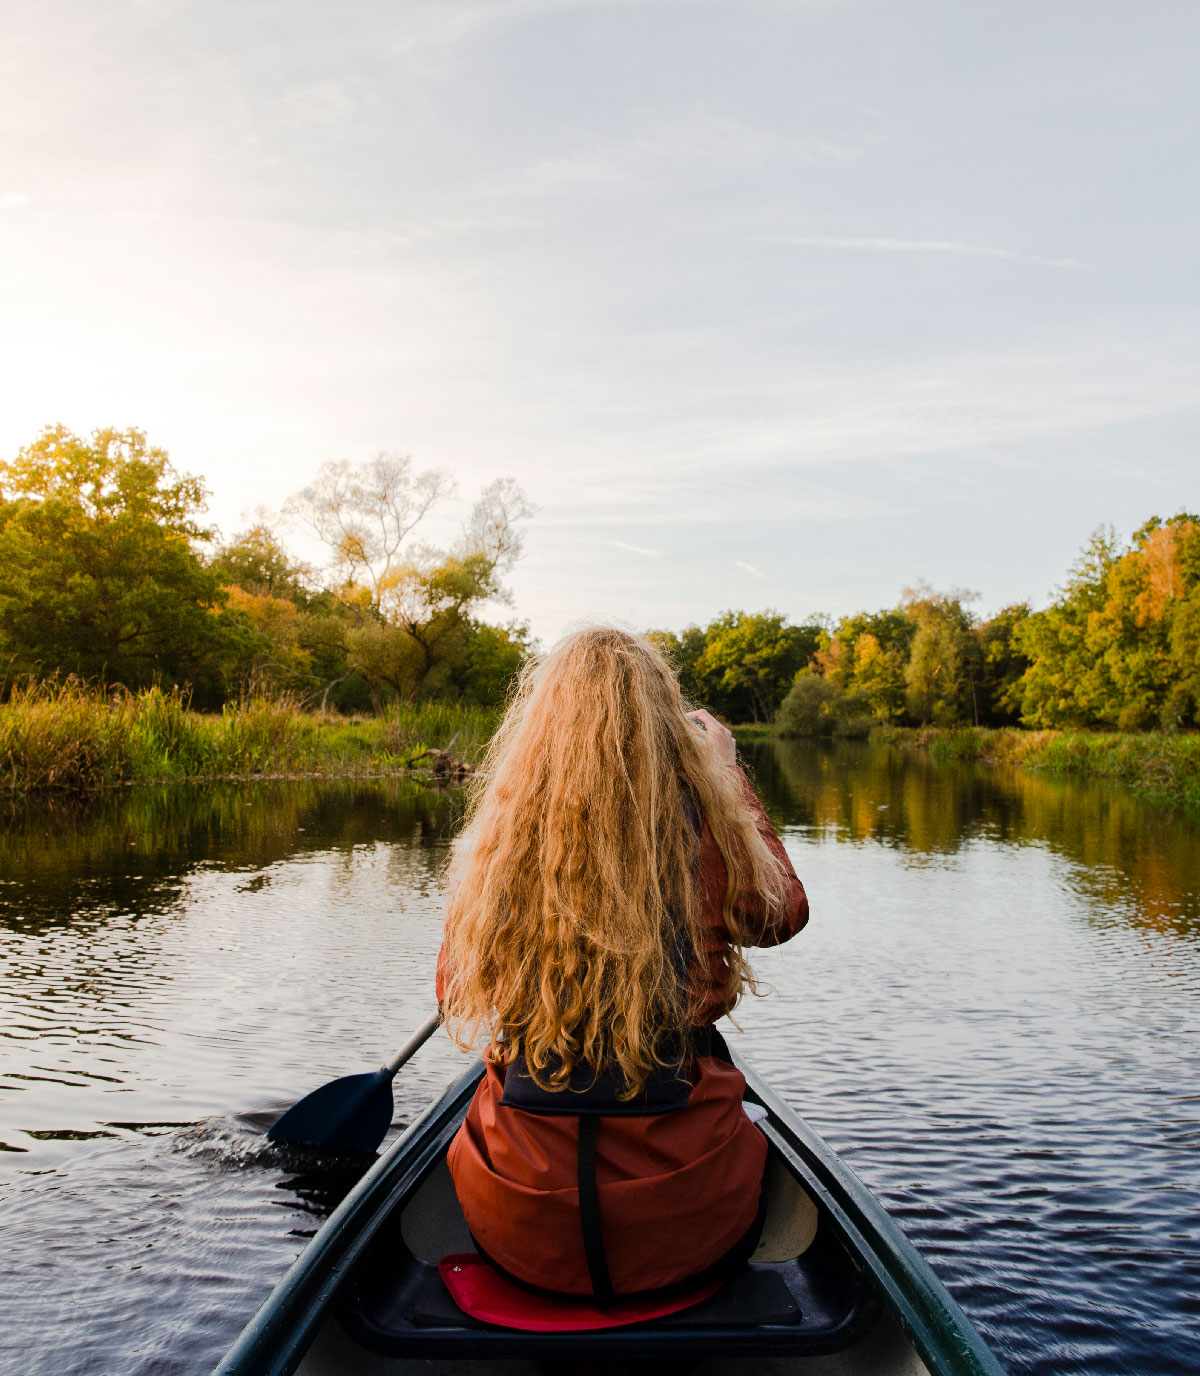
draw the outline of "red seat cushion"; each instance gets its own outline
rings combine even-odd
[[[633,1324],[680,1312],[714,1295],[725,1282],[720,1278],[672,1296],[618,1298],[613,1304],[601,1307],[588,1297],[550,1297],[533,1292],[509,1280],[477,1253],[449,1255],[438,1264],[441,1277],[457,1306],[470,1317],[505,1328],[537,1332],[564,1332],[603,1329]]]

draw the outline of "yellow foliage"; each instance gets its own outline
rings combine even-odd
[[[1176,522],[1159,528],[1150,534],[1141,547],[1124,556],[1125,560],[1141,566],[1143,589],[1134,602],[1138,627],[1145,627],[1161,620],[1168,603],[1184,594],[1183,572],[1180,557],[1182,541],[1196,528],[1192,522]]]

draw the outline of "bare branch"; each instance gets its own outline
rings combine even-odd
[[[405,542],[438,501],[454,493],[453,477],[438,469],[414,473],[410,455],[380,453],[368,463],[356,466],[346,461],[326,463],[320,470],[314,483],[290,497],[283,512],[296,519],[331,549],[335,570],[348,581],[366,581],[377,602]]]
[[[513,478],[499,478],[485,487],[474,507],[460,544],[462,555],[479,554],[487,558],[495,573],[508,568],[520,557],[523,541],[523,532],[515,523],[534,514],[536,509]]]

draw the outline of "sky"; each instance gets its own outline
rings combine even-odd
[[[794,620],[892,605],[915,581],[976,591],[981,615],[1021,599],[1043,606],[1093,528],[1107,521],[1126,537],[1150,515],[1200,509],[1200,184],[1196,177],[1200,8],[1188,1],[922,0],[270,0],[11,0],[0,4],[0,457],[11,457],[47,424],[138,426],[211,489],[210,516],[228,537],[311,482],[322,463],[396,451],[457,474],[458,493],[424,533],[448,542],[486,482],[515,476],[535,505],[508,607],[546,643],[585,619],[678,629],[728,609],[776,609]],[[287,541],[309,559],[321,553],[294,530]]]

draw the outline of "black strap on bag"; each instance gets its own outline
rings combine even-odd
[[[694,1057],[707,1057],[733,1065],[733,1057],[721,1032],[712,1024],[701,1026],[693,1026],[689,1031],[690,1054]]]
[[[596,1149],[600,1116],[595,1114],[579,1116],[577,1175],[580,1218],[584,1250],[594,1297],[601,1304],[611,1303],[615,1298],[603,1243],[596,1169]]]
[[[528,1075],[522,1059],[506,1066],[502,1105],[538,1114],[578,1116],[577,1172],[578,1200],[583,1247],[594,1299],[603,1306],[615,1300],[603,1239],[596,1162],[599,1124],[602,1117],[631,1115],[648,1116],[686,1106],[689,1086],[682,1076],[657,1086],[658,1095],[643,1093],[635,1102],[622,1104],[615,1098],[611,1083],[594,1081],[582,1091],[544,1091]],[[722,1034],[712,1025],[688,1029],[688,1055],[711,1057],[730,1063],[732,1059]]]

